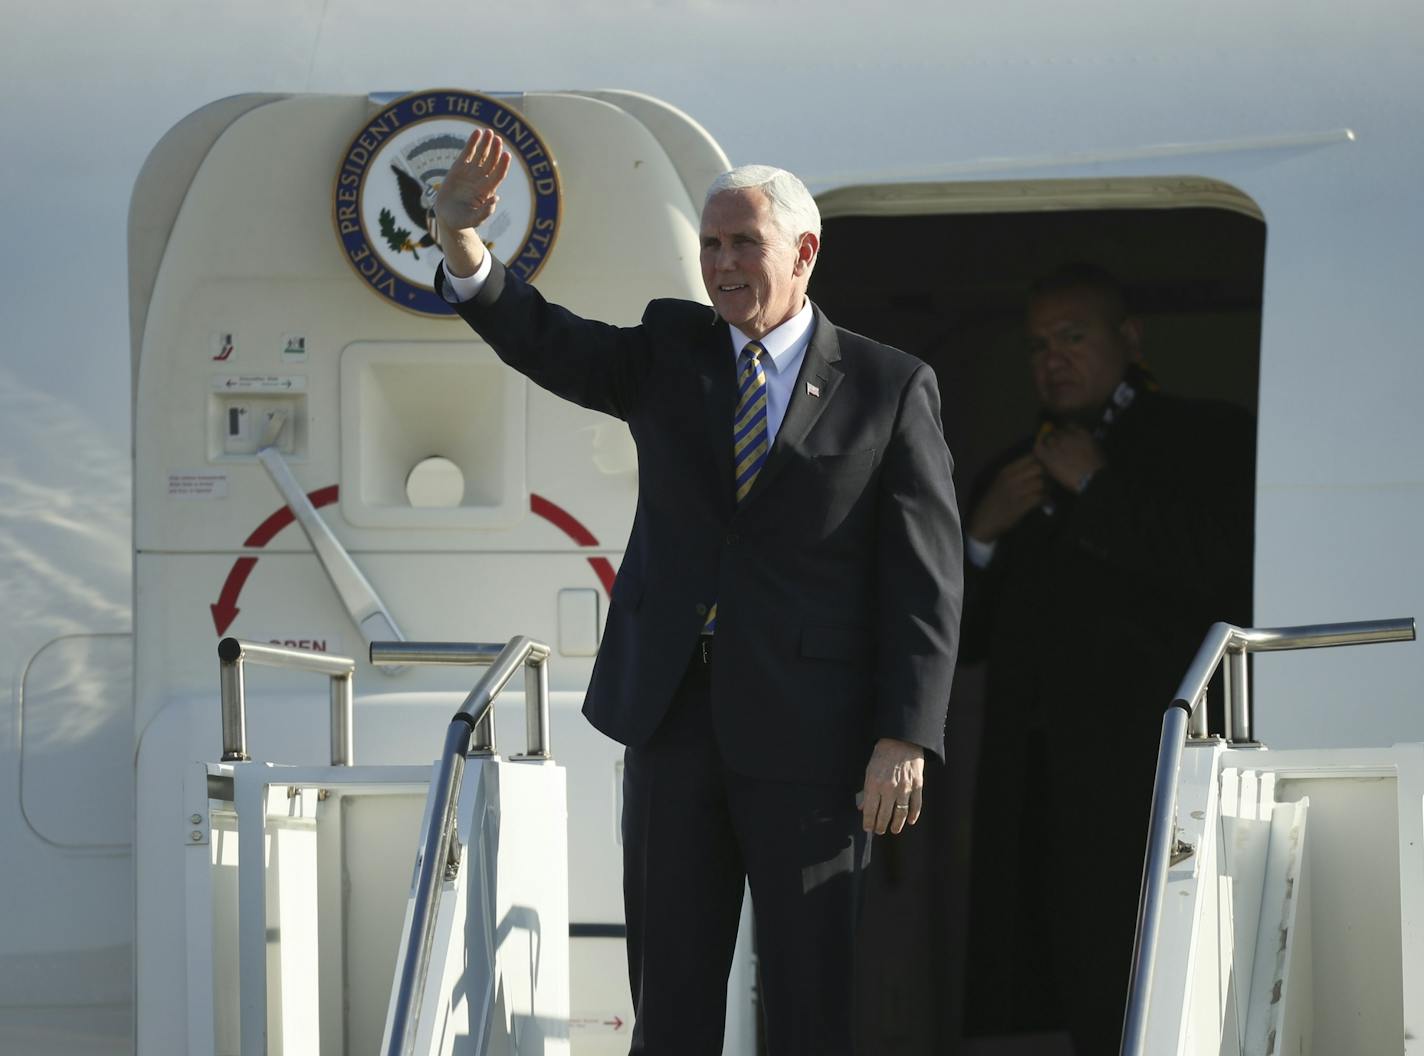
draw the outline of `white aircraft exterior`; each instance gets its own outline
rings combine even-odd
[[[161,422],[135,420],[130,308],[129,198],[151,149],[181,120],[214,101],[251,92],[359,98],[447,86],[494,94],[625,89],[668,102],[706,130],[686,156],[779,164],[803,175],[830,217],[1216,206],[1264,220],[1266,232],[1259,363],[1255,624],[1268,626],[1416,615],[1424,610],[1424,572],[1415,538],[1424,519],[1424,464],[1417,425],[1424,394],[1416,289],[1424,240],[1424,108],[1420,107],[1424,14],[1405,2],[1225,4],[931,4],[575,3],[399,8],[356,0],[206,7],[166,0],[126,7],[81,0],[62,6],[16,8],[0,48],[0,128],[8,148],[0,174],[9,250],[0,266],[5,333],[0,361],[0,672],[4,673],[0,752],[0,1052],[179,1052],[166,1041],[144,1049],[135,920],[156,912],[135,873],[135,773],[148,716],[133,695],[135,611],[163,612],[133,555],[135,525],[148,523],[176,555],[155,485],[131,478],[135,436],[163,437]],[[1351,747],[1424,740],[1424,651],[1396,646],[1362,655],[1333,651],[1257,661],[1255,734],[1273,747]],[[666,197],[666,269],[617,292],[609,318],[631,322],[649,295],[697,295],[696,267],[677,258],[698,204],[689,183]],[[625,453],[616,430],[598,436],[608,505],[586,513],[600,544],[561,552],[616,561],[632,500]],[[201,657],[152,655],[138,664],[170,664],[195,696],[215,661],[207,644]],[[173,641],[210,614],[198,607],[165,614]],[[490,560],[502,603],[521,587],[520,570]],[[522,633],[485,606],[473,638]],[[565,236],[553,249],[597,266],[599,246]],[[352,655],[363,647],[356,626],[317,621]],[[372,295],[344,273],[371,310],[370,340],[387,339]],[[574,694],[586,660],[573,662],[556,690]],[[893,272],[898,262],[863,249],[865,268]],[[300,640],[308,628],[271,623],[262,630]],[[300,555],[307,545],[295,535],[273,549]],[[419,629],[413,595],[400,618]],[[593,477],[568,487],[595,494]]]

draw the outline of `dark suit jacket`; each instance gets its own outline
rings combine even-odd
[[[970,943],[970,1023],[976,1034],[1073,1026],[1079,1052],[1111,1051],[1121,1027],[1162,714],[1213,621],[1250,624],[1255,425],[1249,414],[1232,405],[1144,392],[1104,439],[1107,462],[1079,496],[1057,492],[1052,516],[1034,509],[1001,538],[989,567],[967,569],[963,659],[988,659],[983,740],[975,805]],[[978,502],[1003,465],[1032,446],[1027,438],[988,466],[973,494]],[[1109,744],[1114,754],[1108,768],[1087,762],[1081,745]],[[1055,993],[1067,1019],[1054,1018]]]
[[[1079,497],[1055,491],[1056,513],[1030,512],[1001,539],[988,569],[968,569],[964,630],[964,658],[990,660],[991,723],[1003,722],[1020,731],[1028,718],[1063,723],[1065,709],[1103,733],[1126,722],[1139,722],[1153,762],[1162,711],[1211,624],[1220,619],[1248,625],[1251,611],[1255,422],[1244,410],[1228,404],[1145,391],[1105,437],[1107,463]],[[974,489],[976,503],[1005,463],[1029,449],[1027,440],[991,463]]]
[[[505,362],[555,394],[626,421],[640,453],[637,509],[583,711],[596,728],[627,745],[640,745],[655,731],[686,668],[711,603],[719,605],[711,694],[719,747],[730,768],[752,776],[816,782],[858,782],[875,739],[889,736],[917,743],[942,756],[944,721],[956,652],[962,583],[960,530],[934,374],[922,361],[833,326],[817,309],[812,338],[783,423],[754,487],[740,507],[734,502],[731,449],[735,362],[727,327],[708,306],[670,299],[650,302],[639,327],[626,328],[585,320],[552,303],[496,263],[480,294],[458,310]]]

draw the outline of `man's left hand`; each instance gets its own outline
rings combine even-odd
[[[1035,445],[1034,454],[1051,477],[1070,492],[1077,493],[1084,478],[1103,468],[1106,463],[1101,447],[1087,430],[1076,424],[1049,430]]]
[[[876,743],[866,770],[862,806],[864,830],[881,835],[886,833],[899,834],[906,826],[915,824],[921,812],[924,763],[924,750],[921,746],[892,738],[882,738]]]

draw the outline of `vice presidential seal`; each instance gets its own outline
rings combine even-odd
[[[434,275],[442,255],[431,234],[435,196],[446,172],[472,132],[487,126],[500,135],[516,160],[500,189],[499,210],[478,230],[487,247],[513,272],[528,281],[540,271],[555,241],[562,208],[557,168],[544,143],[523,116],[496,99],[471,92],[438,89],[407,95],[386,105],[354,137],[341,160],[335,183],[334,219],[347,259],[366,284],[398,306],[429,316],[452,316],[454,311],[434,290]]]

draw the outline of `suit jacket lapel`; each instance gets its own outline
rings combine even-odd
[[[766,490],[791,457],[791,452],[801,445],[831,400],[844,375],[839,365],[840,351],[834,327],[820,310],[813,304],[814,323],[810,342],[792,391],[786,413],[766,461],[742,504],[743,508]],[[812,395],[807,385],[814,387],[820,395]]]

